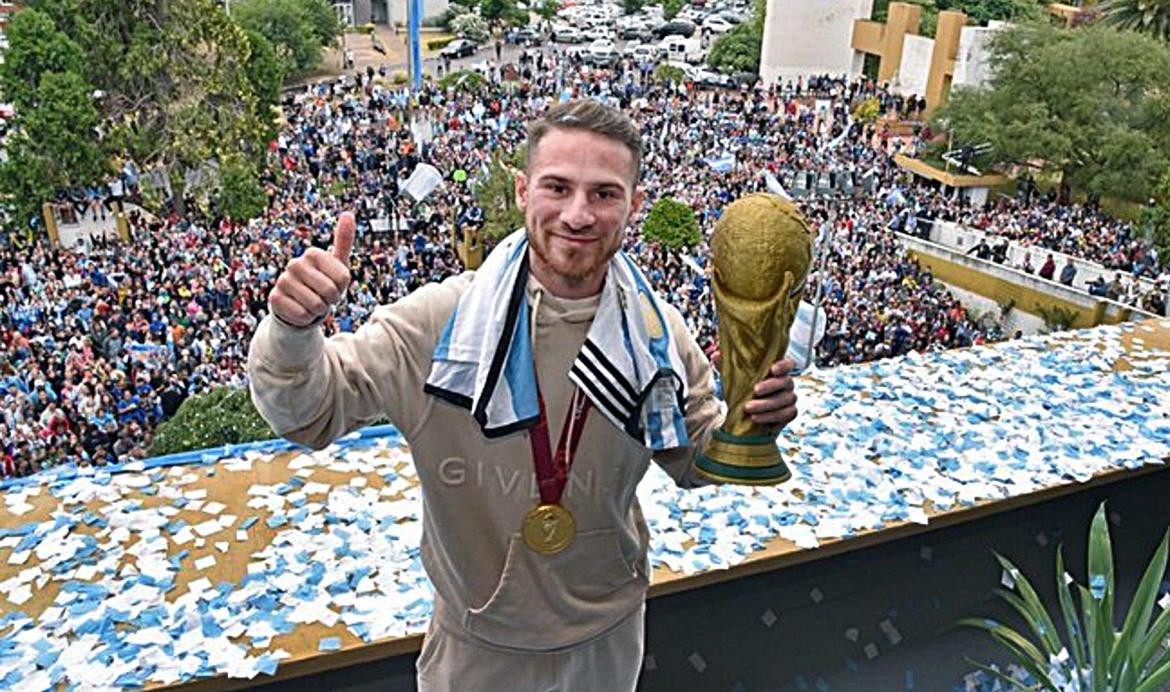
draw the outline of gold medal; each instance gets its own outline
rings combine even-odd
[[[526,512],[522,526],[522,536],[527,546],[533,551],[547,555],[557,554],[571,544],[575,537],[576,531],[575,521],[571,513],[560,504],[542,504]]]

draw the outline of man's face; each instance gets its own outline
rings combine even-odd
[[[620,249],[628,219],[642,205],[643,191],[635,185],[632,153],[620,142],[585,130],[553,128],[541,140],[533,153],[527,174],[516,175],[517,205],[524,211],[527,233],[532,248],[531,265],[533,274],[555,294],[565,297],[586,297],[600,291],[609,260]]]

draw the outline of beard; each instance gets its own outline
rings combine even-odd
[[[610,260],[621,247],[622,233],[615,233],[612,238],[607,237],[584,246],[577,247],[568,245],[565,241],[554,237],[548,232],[539,229],[528,233],[528,237],[532,251],[544,266],[570,283],[575,284],[583,283],[605,271]],[[591,233],[581,235],[592,238]],[[559,233],[564,229],[556,229]]]

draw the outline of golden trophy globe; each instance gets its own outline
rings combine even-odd
[[[767,485],[785,482],[791,475],[776,445],[776,429],[753,423],[743,408],[753,397],[754,385],[767,377],[771,366],[787,352],[789,332],[796,315],[812,256],[812,234],[806,221],[793,203],[773,194],[753,193],[730,204],[716,224],[711,243],[723,393],[729,409],[724,422],[714,433],[705,454],[700,455],[696,465],[700,475],[714,481],[741,484]]]

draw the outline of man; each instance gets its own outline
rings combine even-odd
[[[593,101],[572,101],[554,108],[529,128],[527,171],[516,176],[515,193],[527,226],[501,242],[478,270],[421,288],[392,305],[379,307],[357,332],[325,339],[316,327],[348,286],[355,220],[343,213],[330,252],[312,249],[290,263],[269,297],[272,314],[259,325],[248,356],[253,398],[275,432],[318,449],[352,429],[387,415],[409,440],[423,495],[422,561],[435,588],[435,611],[417,667],[420,690],[632,690],[641,667],[645,594],[649,578],[647,530],[634,491],[652,459],[684,487],[700,483],[693,463],[723,419],[709,362],[686,329],[680,313],[653,294],[641,272],[620,249],[630,216],[642,206],[640,134],[626,115]],[[777,362],[745,408],[756,422],[779,430],[796,416],[790,361]]]
[[[1059,278],[1060,283],[1068,287],[1072,287],[1077,273],[1077,269],[1071,257],[1066,259],[1066,263],[1062,269]]]

